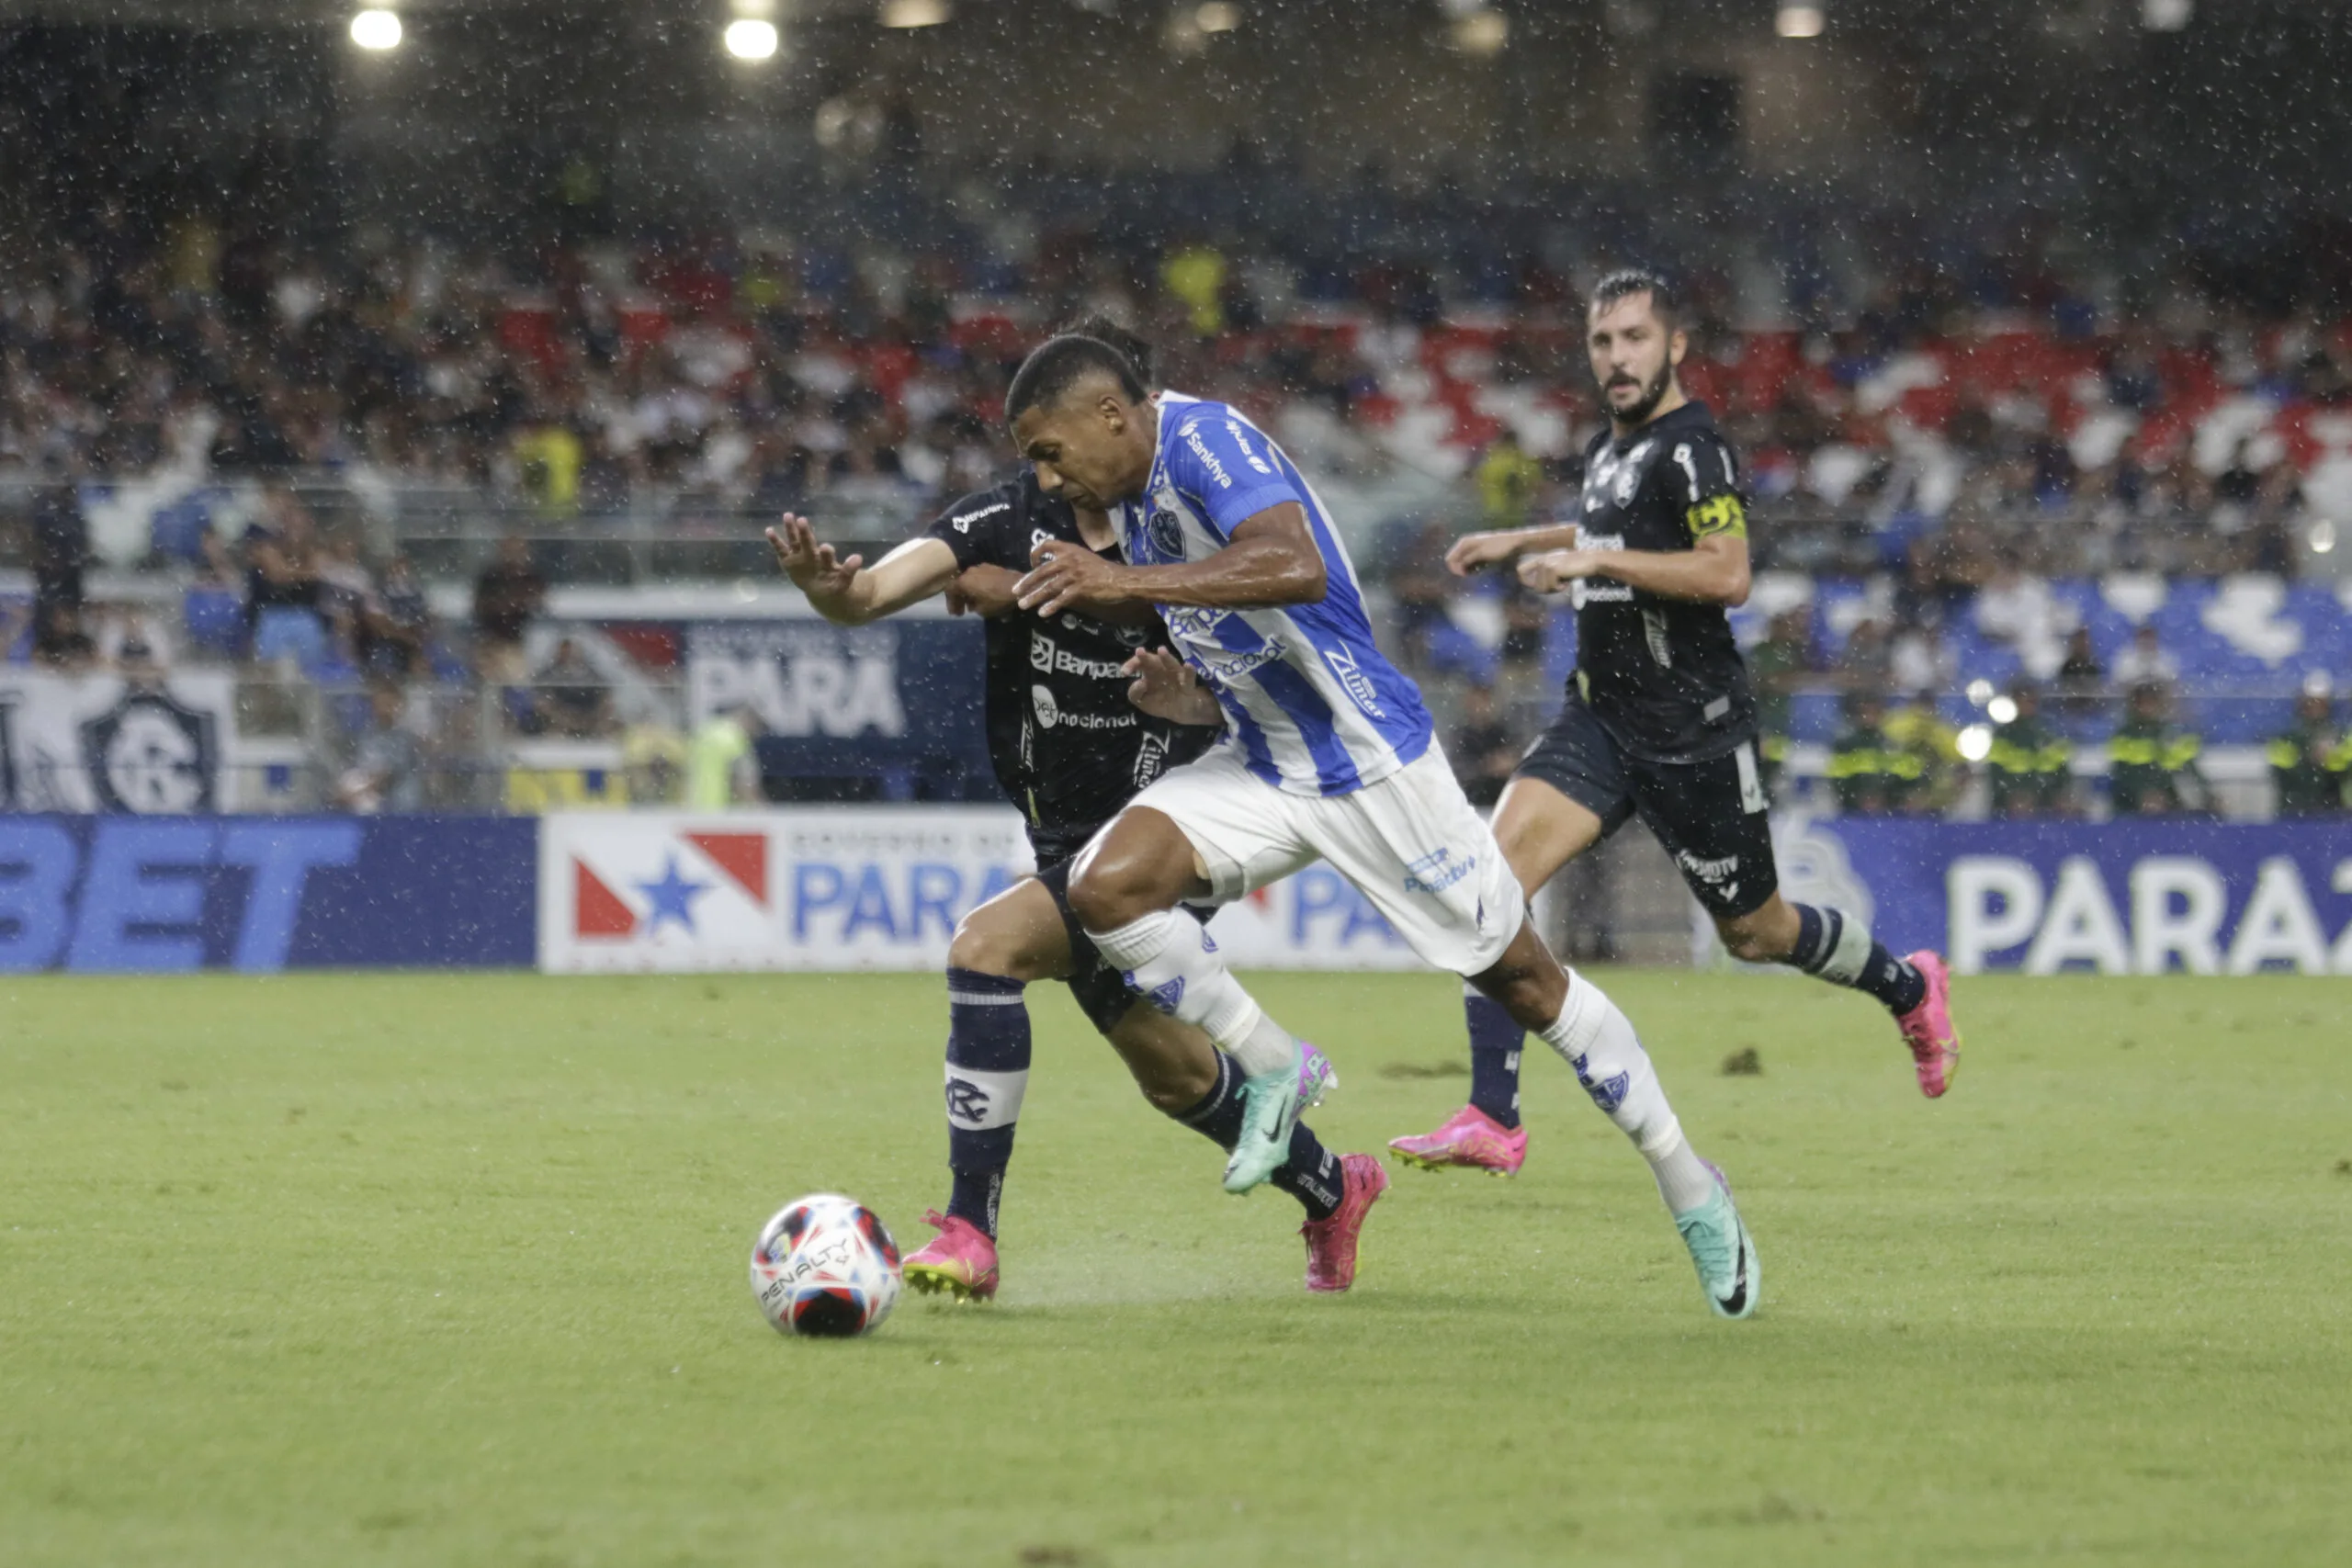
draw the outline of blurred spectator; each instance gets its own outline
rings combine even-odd
[[[2143,623],[2137,627],[2130,642],[2118,653],[2110,676],[2115,686],[2128,690],[2151,684],[2171,689],[2177,684],[2180,667],[2172,654],[2163,648],[2155,626]]]
[[[2132,687],[2125,716],[2109,741],[2109,795],[2112,810],[2118,817],[2172,814],[2207,804],[2207,793],[2197,765],[2202,739],[2193,731],[2174,724],[2169,717],[2170,694],[2166,687],[2151,680]]]
[[[85,604],[85,572],[92,553],[89,528],[74,487],[64,484],[43,486],[34,504],[30,520],[31,563],[34,579],[34,612],[37,625],[46,621],[49,610],[61,606],[79,612]]]
[[[2080,721],[2095,716],[2100,710],[2105,697],[2107,673],[2096,652],[2087,628],[2077,626],[2069,638],[2065,657],[2057,672],[2056,682],[2060,692],[2062,710],[2070,720]]]
[[[1958,660],[1936,624],[1906,624],[1893,637],[1889,651],[1889,665],[1893,690],[1907,693],[1949,691],[1957,684]]]
[[[1767,793],[1778,796],[1780,779],[1787,760],[1792,695],[1812,672],[1811,620],[1809,609],[1799,605],[1772,617],[1766,634],[1746,655],[1758,701],[1759,727],[1759,755]]]
[[[612,692],[601,674],[571,637],[560,639],[551,660],[534,674],[533,705],[538,727],[545,733],[573,739],[594,738],[608,733],[612,726]]]
[[[1473,683],[1464,692],[1462,718],[1446,750],[1471,804],[1484,808],[1495,805],[1519,760],[1521,747],[1498,712],[1492,689]]]
[[[2040,716],[2038,692],[2030,683],[2014,685],[2008,696],[2015,706],[2015,716],[1995,727],[1986,764],[1989,776],[1992,815],[2005,818],[2061,817],[2071,813],[2073,747]]]
[[[1849,691],[1885,692],[1893,678],[1892,651],[1883,625],[1875,619],[1865,619],[1856,626],[1839,653],[1836,671],[1840,683]]]
[[[2276,793],[2276,811],[2279,817],[2327,816],[2342,813],[2352,802],[2352,740],[2335,722],[2331,688],[2323,681],[2307,682],[2296,703],[2293,725],[2270,741],[2267,755]]]
[[[406,699],[401,687],[388,681],[374,684],[369,693],[369,727],[357,744],[352,764],[337,780],[334,794],[337,807],[357,814],[420,811],[425,807],[425,755],[421,739],[405,722]]]
[[[733,713],[717,714],[695,729],[688,744],[686,807],[696,811],[721,810],[736,805],[754,803],[761,797],[754,739],[761,727],[754,714],[748,708]]]
[[[401,554],[387,564],[381,584],[362,616],[358,663],[363,671],[377,678],[405,680],[426,672],[432,621],[428,601],[408,557]]]
[[[1910,810],[1921,790],[1927,769],[1917,753],[1894,744],[1883,728],[1885,704],[1880,694],[1865,688],[1848,693],[1843,702],[1848,725],[1832,746],[1826,774],[1842,814],[1881,814]]]
[[[1544,479],[1543,466],[1521,448],[1514,435],[1507,430],[1488,445],[1475,468],[1475,479],[1481,504],[1484,528],[1491,530],[1521,528],[1529,525],[1531,509]]]
[[[54,604],[37,620],[33,653],[37,661],[56,672],[79,674],[90,671],[96,663],[96,645],[85,627],[82,610],[67,604]]]
[[[623,739],[623,764],[628,801],[634,806],[684,804],[689,747],[684,737],[667,726],[649,724],[630,727]]]
[[[1960,784],[1958,731],[1939,714],[1932,693],[1898,694],[1887,708],[1883,723],[1883,732],[1895,748],[1917,760],[1921,776],[1906,804],[1912,812],[1946,811],[1955,805]]]
[[[532,563],[529,544],[522,536],[510,534],[502,540],[496,558],[477,577],[473,604],[476,667],[483,679],[504,684],[519,684],[526,673],[523,643],[529,626],[544,609],[548,583]]]
[[[273,490],[266,500],[264,519],[248,528],[245,537],[246,588],[245,605],[253,658],[265,660],[288,657],[306,668],[315,668],[323,657],[326,637],[318,615],[319,587],[313,527],[309,514],[288,491]]]

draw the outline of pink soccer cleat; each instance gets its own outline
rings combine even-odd
[[[1507,1129],[1477,1107],[1467,1105],[1430,1134],[1392,1139],[1390,1146],[1401,1159],[1432,1171],[1454,1168],[1476,1168],[1498,1176],[1514,1176],[1523,1164],[1527,1140],[1525,1128]]]
[[[1351,1286],[1356,1270],[1360,1235],[1368,1212],[1388,1187],[1388,1178],[1374,1156],[1350,1153],[1341,1156],[1342,1195],[1339,1207],[1327,1220],[1305,1223],[1300,1229],[1307,1248],[1306,1289],[1318,1293],[1344,1292]]]
[[[1919,1088],[1927,1098],[1939,1098],[1946,1092],[1957,1069],[1962,1043],[1950,1014],[1950,975],[1942,959],[1935,952],[1923,950],[1907,954],[1905,961],[1918,969],[1927,980],[1927,993],[1918,1006],[1897,1020],[1903,1036],[1913,1056]]]
[[[1000,1284],[995,1245],[991,1238],[962,1217],[944,1217],[934,1210],[925,1214],[925,1221],[942,1233],[902,1262],[902,1272],[906,1284],[923,1293],[949,1292],[959,1302],[990,1299]]]

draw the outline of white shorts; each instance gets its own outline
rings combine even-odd
[[[1189,840],[1206,871],[1217,903],[1228,903],[1322,859],[1358,888],[1426,963],[1467,976],[1492,968],[1519,932],[1525,917],[1524,896],[1487,827],[1465,797],[1435,741],[1422,757],[1387,778],[1345,795],[1319,797],[1283,792],[1249,773],[1239,749],[1224,745],[1162,775],[1130,802],[1169,816]]]

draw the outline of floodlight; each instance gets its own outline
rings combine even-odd
[[[1208,0],[1198,6],[1194,14],[1195,26],[1204,34],[1216,34],[1235,30],[1241,25],[1242,17],[1240,6],[1230,0]]]
[[[2194,0],[2142,0],[2141,14],[2143,29],[2154,31],[2176,32],[2185,30],[2192,20],[2195,7]]]
[[[372,7],[357,11],[349,24],[349,35],[354,44],[360,48],[373,51],[386,51],[397,48],[402,40],[403,29],[400,17],[393,10],[381,7]]]
[[[882,0],[878,12],[881,24],[887,28],[904,29],[922,28],[944,24],[950,19],[952,9],[949,0]]]
[[[2018,718],[2018,709],[2016,701],[2008,695],[1995,696],[1986,706],[1987,716],[1995,723],[2005,725],[2014,722]]]
[[[1476,55],[1494,55],[1508,44],[1510,28],[1509,19],[1502,12],[1489,7],[1481,7],[1463,13],[1453,22],[1452,34],[1454,47],[1462,52]]]
[[[1820,36],[1826,27],[1826,12],[1820,5],[1800,4],[1781,4],[1776,16],[1776,31],[1781,38],[1794,39],[1806,39]]]
[[[1971,762],[1981,762],[1990,756],[1993,746],[1993,736],[1990,727],[1981,724],[1973,724],[1961,729],[1956,739],[1956,750],[1962,759]]]
[[[724,45],[729,54],[738,59],[748,62],[766,61],[774,57],[778,51],[779,36],[775,24],[765,19],[744,17],[731,21],[723,32]]]

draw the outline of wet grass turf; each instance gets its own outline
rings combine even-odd
[[[1946,1102],[1921,1102],[1886,1024],[1867,1003],[1802,982],[1658,973],[1606,977],[1645,1032],[1698,1146],[1729,1168],[1764,1249],[1766,1307],[1751,1324],[1713,1322],[1639,1163],[1544,1052],[1528,1056],[1532,1161],[1517,1182],[1403,1172],[1372,1222],[1359,1289],[1339,1301],[1306,1297],[1289,1201],[1222,1196],[1213,1150],[1148,1111],[1057,988],[1037,988],[1038,1055],[1006,1206],[1003,1298],[976,1309],[911,1296],[869,1341],[794,1344],[771,1334],[747,1292],[743,1257],[759,1221],[797,1192],[841,1189],[870,1201],[911,1246],[943,1191],[938,1079],[944,1007],[935,977],[550,980],[526,976],[0,981],[0,1560],[11,1564],[361,1563],[1995,1562],[2341,1562],[2352,1547],[2352,986],[2312,980],[1962,982],[1967,1066]],[[1433,1122],[1464,1096],[1454,987],[1438,977],[1261,977],[1267,1001],[1332,1050],[1344,1085],[1316,1120],[1335,1147],[1365,1148]],[[1762,1074],[1724,1076],[1724,1058],[1752,1047]]]

